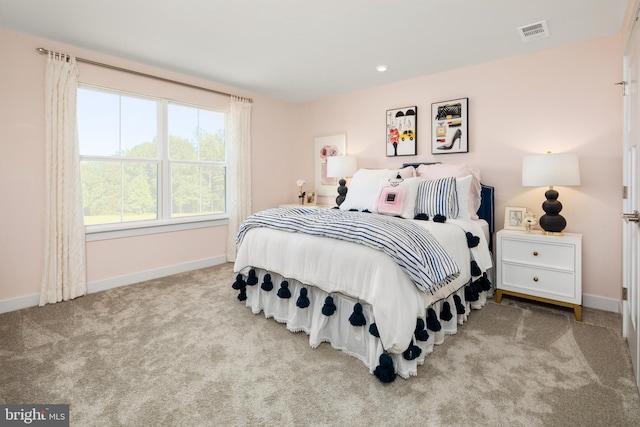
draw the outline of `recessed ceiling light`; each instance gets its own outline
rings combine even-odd
[[[387,70],[387,66],[385,65],[378,65],[376,68],[377,71],[382,72],[386,71]]]

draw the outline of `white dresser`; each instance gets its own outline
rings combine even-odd
[[[539,231],[528,232],[507,230],[502,230],[497,233],[497,283],[496,302],[500,302],[503,294],[510,295],[573,308],[577,320],[582,321],[582,301],[581,256],[582,234],[566,233],[560,236],[552,236],[543,234]]]

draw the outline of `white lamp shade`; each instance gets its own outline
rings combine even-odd
[[[345,178],[353,176],[353,175],[357,170],[356,158],[353,156],[346,156],[332,156],[327,158],[327,177]]]
[[[523,157],[522,166],[522,186],[569,186],[580,185],[580,176],[578,159],[577,155],[569,153],[553,154],[549,153],[540,155],[532,155]]]

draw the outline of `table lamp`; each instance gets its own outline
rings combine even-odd
[[[549,152],[547,154],[524,156],[522,163],[522,186],[550,186],[545,193],[546,201],[541,205],[545,213],[539,220],[539,224],[546,234],[561,235],[566,225],[566,219],[559,214],[563,206],[558,200],[558,193],[552,186],[571,186],[580,185],[579,165],[577,155],[569,153],[553,154]]]
[[[343,155],[345,156],[333,156],[327,157],[327,170],[326,168],[327,177],[331,177],[340,178],[339,182],[339,186],[337,190],[338,194],[336,202],[339,207],[344,201],[348,190],[346,186],[346,178],[351,177],[357,171],[356,158],[353,156]]]

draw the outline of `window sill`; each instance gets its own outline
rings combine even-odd
[[[85,227],[85,241],[87,242],[114,239],[131,237],[154,234],[220,226],[228,225],[228,216],[222,217],[215,217],[185,219],[179,222],[175,220],[169,221],[164,221],[142,222],[122,224],[114,224]]]

